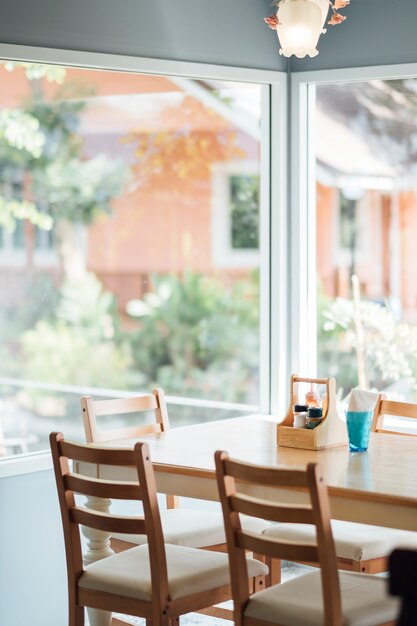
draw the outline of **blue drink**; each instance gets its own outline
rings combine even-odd
[[[346,419],[350,451],[358,452],[365,451],[368,449],[369,438],[373,415],[373,411],[358,412],[354,411],[346,411]]]

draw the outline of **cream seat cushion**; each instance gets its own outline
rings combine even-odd
[[[161,511],[161,519],[165,543],[198,548],[222,544],[226,542],[222,513],[201,511],[177,508]],[[241,516],[243,529],[259,534],[270,525],[263,520],[250,517]],[[147,542],[147,535],[114,534],[112,537],[140,545]]]
[[[388,556],[395,547],[404,547],[417,548],[417,532],[407,531],[336,520],[332,520],[332,531],[336,549],[336,553],[338,557],[360,561]],[[305,524],[282,524],[273,524],[264,531],[264,535],[279,539],[307,543],[316,543],[315,526]]]
[[[245,616],[277,623],[283,626],[323,626],[323,604],[320,571],[303,575],[282,584],[274,586],[254,594],[251,598],[245,610]],[[395,620],[398,616],[400,605],[399,600],[387,596],[387,581],[371,575],[348,572],[339,572],[339,576],[342,600],[343,626],[374,626]]]
[[[78,582],[80,588],[117,594],[141,600],[151,600],[152,594],[148,545],[142,545],[111,556],[93,563],[86,567]],[[165,544],[166,550],[169,590],[172,600],[230,584],[228,557],[227,554]],[[254,559],[247,559],[250,577],[268,574],[268,569],[266,565]]]

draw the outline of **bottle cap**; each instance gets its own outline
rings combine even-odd
[[[319,418],[317,417],[322,417],[323,413],[322,408],[320,407],[310,407],[308,410],[308,416],[310,417],[314,417]]]
[[[293,411],[296,412],[307,412],[308,409],[308,405],[302,404],[295,404],[293,407]]]

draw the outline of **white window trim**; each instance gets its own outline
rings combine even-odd
[[[0,266],[7,267],[20,268],[25,267],[26,263],[27,255],[25,244],[21,247],[15,245],[14,240],[14,232],[3,227],[3,241],[1,246],[0,244]],[[23,236],[25,241],[25,233]]]
[[[241,249],[233,248],[231,242],[230,186],[230,177],[234,175],[260,175],[260,164],[254,161],[231,161],[226,163],[217,163],[212,168],[212,191],[211,200],[212,230],[211,235],[213,262],[215,267],[234,269],[257,268],[260,258],[259,249]]]
[[[287,323],[289,307],[288,296],[289,292],[288,225],[287,180],[287,91],[288,77],[286,72],[137,57],[8,44],[0,44],[0,60],[35,62],[96,69],[155,74],[179,77],[227,80],[237,82],[253,82],[263,86],[261,135],[260,248],[261,281],[260,286],[260,413],[278,412],[283,414],[288,394],[288,332]],[[8,460],[0,461],[4,470]]]
[[[366,238],[362,235],[370,231],[371,225],[369,212],[364,210],[367,206],[366,193],[363,198],[359,199],[356,206],[356,224],[358,232],[361,233],[356,243],[356,260],[358,264],[363,264],[369,262],[370,250],[366,244]],[[336,218],[334,221],[334,240],[336,243],[336,253],[335,258],[338,268],[344,268],[349,267],[351,260],[351,256],[349,247],[342,246],[340,240],[341,206],[340,201],[336,196],[335,201]]]
[[[408,64],[349,68],[296,72],[291,74],[291,136],[289,148],[291,157],[291,189],[290,193],[292,265],[291,277],[292,291],[292,311],[290,365],[291,371],[316,376],[317,342],[316,271],[316,245],[315,212],[307,209],[315,206],[315,176],[314,124],[309,124],[314,111],[315,85],[324,84],[385,79],[398,79],[417,76],[417,62]],[[303,240],[308,243],[300,252],[300,244]]]

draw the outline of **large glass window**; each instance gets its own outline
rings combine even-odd
[[[318,303],[318,370],[320,375],[335,374],[343,397],[354,385],[385,392],[391,397],[417,402],[417,265],[414,258],[417,220],[417,78],[317,85],[314,123],[316,154],[316,196]]]
[[[61,428],[68,437],[83,437],[78,397],[85,394],[108,397],[151,390],[156,385],[163,387],[168,397],[172,425],[224,418],[259,409],[259,222],[261,85],[213,80],[199,80],[19,63],[0,64],[0,77],[3,87],[0,99],[0,455],[46,448],[49,431]]]

